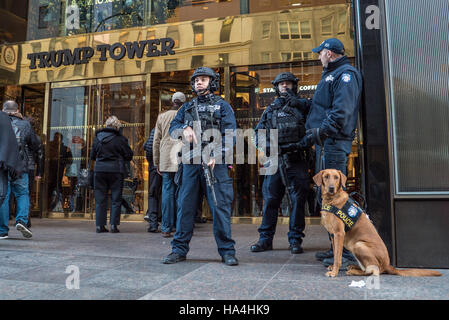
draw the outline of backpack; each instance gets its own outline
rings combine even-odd
[[[11,117],[11,123],[17,142],[19,150],[19,155],[22,161],[25,161],[23,162],[27,163],[27,154],[26,152],[24,142],[23,144],[22,132],[21,128],[17,125],[17,119],[12,119]]]

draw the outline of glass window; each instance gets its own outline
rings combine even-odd
[[[298,22],[291,22],[289,23],[290,29],[290,38],[293,39],[299,39],[300,37],[299,29],[299,25]]]
[[[234,18],[229,18],[231,19],[225,19],[222,24],[222,27],[220,33],[220,41],[221,43],[230,41],[230,37],[233,24]]]
[[[292,60],[294,61],[298,61],[302,60],[302,52],[293,52],[292,55]]]
[[[197,56],[192,56],[191,64],[191,68],[194,69],[198,68],[199,67],[203,66],[204,55],[199,55]]]
[[[267,21],[269,22],[263,22],[262,25],[262,39],[269,39],[271,36],[271,22]]]
[[[321,35],[325,36],[330,35],[332,35],[332,23],[333,19],[331,15],[330,17],[328,17],[321,19]]]
[[[262,51],[261,56],[262,63],[267,63],[271,62],[271,52],[263,52]]]
[[[279,22],[279,27],[280,39],[289,39],[290,37],[289,27],[288,22],[284,22],[286,21],[282,22]]]
[[[347,15],[345,11],[343,11],[338,13],[338,34],[345,34],[346,31]]]
[[[46,6],[40,6],[39,9],[38,28],[40,29],[43,29],[48,28],[49,14],[48,5]]]
[[[300,26],[301,38],[304,39],[311,39],[311,27],[310,20],[306,20],[308,21],[302,21],[300,22]]]
[[[308,52],[308,51],[306,52],[302,52],[303,56],[303,59],[306,60],[312,60],[313,58],[312,52]]]
[[[204,26],[202,25],[193,25],[194,37],[194,45],[203,45],[204,43]]]
[[[284,10],[290,10],[307,8],[312,7],[327,6],[335,4],[346,4],[349,2],[346,0],[317,0],[309,1],[299,0],[246,0],[249,1],[249,13],[254,13],[275,11]]]
[[[177,22],[203,20],[209,18],[224,17],[235,16],[241,14],[241,9],[240,0],[167,0],[163,1],[157,0],[150,0],[147,2],[151,2],[151,10],[149,10],[149,23],[152,25]]]
[[[281,52],[281,61],[286,62],[291,60],[292,54],[291,52]]]
[[[34,1],[29,1],[27,39],[30,40],[52,37],[119,29],[145,25],[146,15],[149,8],[147,4],[148,0],[68,0],[64,1],[58,0],[38,0]]]
[[[171,26],[167,28],[167,33],[166,37],[169,38],[173,39],[175,43],[174,48],[178,48],[180,44],[180,40],[178,26]]]
[[[177,59],[166,59],[165,61],[164,59],[165,69],[167,71],[172,71],[177,70]]]

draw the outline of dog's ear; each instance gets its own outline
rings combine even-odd
[[[346,187],[346,184],[347,178],[339,169],[340,179],[340,183],[342,187]]]
[[[322,175],[323,171],[320,171],[320,172],[316,174],[313,178],[313,180],[318,187],[320,187],[321,186],[323,181],[322,180]]]

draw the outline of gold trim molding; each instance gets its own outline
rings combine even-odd
[[[354,43],[350,36],[351,30],[349,15],[343,27],[338,18],[342,12],[350,12],[350,4],[331,5],[227,17],[233,19],[213,18],[194,22],[203,25],[202,42],[198,43],[192,21],[146,27],[140,27],[103,32],[31,41],[7,46],[0,46],[0,76],[3,84],[17,85],[66,81],[80,81],[88,79],[142,75],[150,73],[190,70],[202,65],[208,66],[213,68],[287,62],[303,60],[317,59],[316,55],[311,54],[311,50],[327,38],[338,37],[345,46],[348,56],[354,56]],[[119,61],[109,58],[105,61],[101,61],[101,51],[97,50],[97,46],[131,42],[148,41],[167,38],[169,31],[171,35],[178,34],[180,39],[173,39],[177,44],[173,47],[174,55],[147,57],[146,53],[140,58],[134,56],[131,60],[126,53]],[[31,69],[29,55],[41,52],[48,52],[80,48],[92,47],[94,51],[87,63]],[[332,17],[332,26],[323,28],[323,19],[328,19]],[[224,26],[224,20],[232,22],[232,27]],[[306,22],[307,27],[303,28],[302,22]],[[175,27],[178,32],[173,33]]]

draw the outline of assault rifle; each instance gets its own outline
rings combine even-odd
[[[283,183],[286,189],[285,192],[286,192],[288,208],[291,215],[292,211],[292,201],[290,193],[294,191],[294,187],[290,184],[287,173],[287,170],[289,166],[288,157],[288,153],[281,154],[281,150],[279,148],[279,154],[278,167],[281,178],[282,183]]]
[[[213,171],[204,161],[201,155],[201,163],[204,174],[205,180],[208,187],[210,188],[214,203],[215,206],[217,206],[217,200],[215,191],[214,186],[216,182],[216,179],[214,178]],[[198,143],[201,143],[201,132],[202,134],[201,121],[199,116],[198,107],[198,102],[196,97],[194,100],[194,104],[195,114],[196,118],[199,123],[200,133],[200,142]]]

